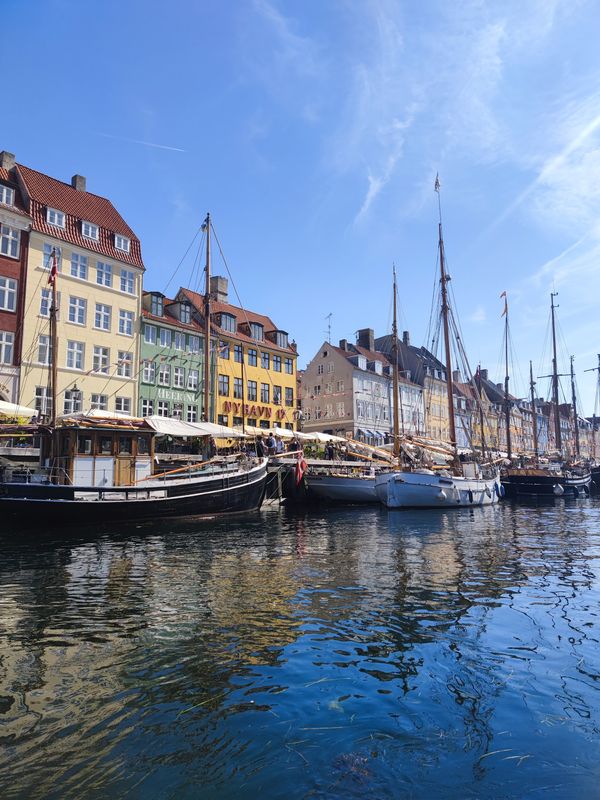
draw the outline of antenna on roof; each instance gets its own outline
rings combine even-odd
[[[331,319],[333,315],[331,311],[329,314],[325,316],[325,319],[328,320],[327,333],[327,340],[330,345],[331,343]]]

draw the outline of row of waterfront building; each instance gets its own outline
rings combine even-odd
[[[269,317],[229,303],[227,279],[218,276],[211,279],[210,408],[204,409],[205,340],[204,295],[184,286],[172,297],[143,288],[144,265],[140,240],[109,200],[87,191],[85,178],[76,174],[68,184],[16,162],[12,154],[2,150],[0,154],[0,400],[34,409],[42,417],[50,416],[50,364],[57,358],[57,415],[98,410],[141,416],[159,415],[193,422],[205,419],[232,426],[244,424],[267,428],[277,425],[355,438],[377,446],[390,441],[393,433],[392,371],[392,336],[375,337],[372,329],[360,330],[355,344],[342,339],[337,347],[325,341],[302,374],[297,374],[297,346]],[[445,365],[424,347],[414,347],[406,331],[398,344],[400,430],[405,433],[448,441],[449,429]],[[595,422],[575,415],[571,406],[510,398],[510,439],[514,453],[533,453],[535,424],[541,454],[556,450],[554,414],[558,413],[564,455],[595,456]],[[504,388],[490,381],[486,370],[479,370],[475,385],[454,374],[454,405],[458,446],[465,449],[482,446],[501,452],[508,450]],[[48,280],[53,257],[57,260],[58,322],[57,353],[53,355],[49,324],[52,290]]]
[[[109,200],[87,191],[85,178],[76,174],[68,184],[16,162],[12,154],[0,151],[0,401],[35,409],[42,418],[51,415],[50,364],[57,359],[57,415],[98,410],[125,414],[169,416],[192,422],[206,419],[227,425],[250,424],[266,428],[276,424],[294,430],[297,416],[297,353],[295,343],[266,316],[229,304],[227,279],[212,277],[210,364],[211,392],[210,408],[204,409],[205,320],[203,294],[182,286],[173,298],[143,288],[144,263],[139,239]],[[49,323],[52,291],[48,278],[54,257],[57,263],[57,352],[53,354]]]
[[[393,437],[393,341],[390,335],[375,338],[373,329],[358,330],[356,345],[340,339],[338,347],[325,341],[300,377],[300,396],[303,430],[352,437],[373,445],[389,443]],[[425,348],[411,345],[408,331],[397,343],[399,379],[399,426],[402,433],[446,441],[450,439],[445,365]],[[558,413],[561,432],[561,451],[564,456],[573,456],[596,457],[596,420],[576,416],[570,404],[559,405],[558,411],[552,403],[536,398],[534,403],[510,395],[510,438],[512,454],[534,454],[534,425],[536,426],[539,454],[557,451],[554,414]],[[482,441],[487,449],[500,453],[507,453],[506,399],[503,385],[490,381],[487,370],[481,368],[472,381],[468,381],[456,370],[453,376],[453,400],[458,448],[466,450],[481,447]]]

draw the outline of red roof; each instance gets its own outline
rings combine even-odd
[[[25,166],[18,164],[17,169],[31,200],[30,207],[34,230],[70,243],[85,249],[95,251],[104,256],[144,269],[139,240],[108,199],[91,193],[79,191],[70,185]],[[64,229],[47,223],[45,210],[49,207],[62,211],[66,216],[66,225]],[[93,223],[99,227],[99,240],[96,241],[83,236],[81,232],[81,220]],[[126,253],[115,248],[114,233],[130,238],[130,252]]]
[[[238,330],[234,333],[225,330],[223,334],[254,345],[261,344],[252,337],[245,334],[239,330],[239,326],[248,323],[256,323],[262,325],[266,333],[280,330],[269,317],[230,304],[217,301],[211,301],[211,314],[226,313],[233,315],[236,319]],[[203,295],[182,287],[180,291],[201,314],[203,312],[204,300]],[[281,348],[270,340],[265,340],[269,348],[296,355],[296,353],[291,347]],[[219,328],[215,326],[215,331],[219,333]]]

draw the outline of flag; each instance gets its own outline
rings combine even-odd
[[[437,172],[434,186],[434,190],[439,193],[441,187],[439,179],[439,172],[438,174]]]
[[[307,471],[308,467],[307,463],[304,458],[302,452],[298,453],[298,454],[295,472],[296,476],[296,485],[299,485],[302,479],[305,472]]]
[[[56,251],[54,247],[51,256],[51,264],[50,271],[48,279],[48,285],[54,285],[56,278],[58,269],[57,268],[57,264]]]
[[[503,291],[500,296],[500,298],[504,298],[504,309],[501,315],[501,317],[507,315],[508,311],[508,308],[507,295],[506,291]]]

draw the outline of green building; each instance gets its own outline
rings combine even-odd
[[[169,300],[160,292],[144,292],[142,302],[138,413],[143,417],[154,415],[178,418],[184,421],[197,422],[203,419],[204,381],[204,332],[198,322],[193,319],[193,307],[189,302]]]

